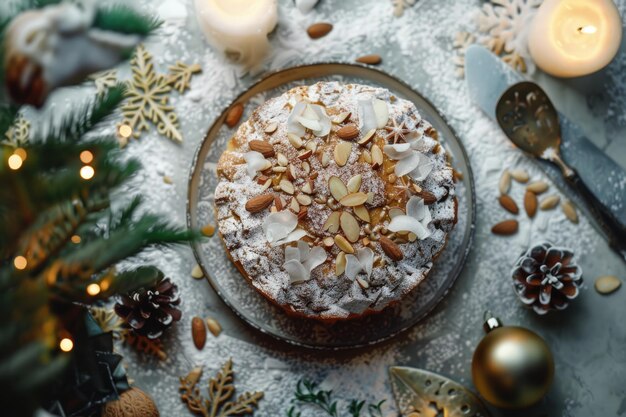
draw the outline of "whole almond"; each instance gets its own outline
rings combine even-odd
[[[527,172],[525,170],[521,169],[516,169],[518,170],[511,170],[510,173],[511,177],[516,181],[521,183],[525,183],[529,181],[529,176]]]
[[[354,254],[355,251],[353,247],[348,241],[346,238],[341,235],[336,235],[334,239],[337,246],[340,249],[344,252],[348,254]]]
[[[575,207],[571,201],[567,200],[562,203],[562,210],[565,215],[572,223],[577,224],[578,222],[578,218],[577,213]]]
[[[542,199],[539,205],[540,209],[543,210],[547,210],[554,209],[558,204],[561,198],[557,195],[549,195]]]
[[[516,233],[518,229],[518,222],[515,220],[506,220],[497,224],[492,227],[492,233],[500,235],[511,235]]]
[[[350,142],[343,141],[335,145],[334,152],[334,159],[338,166],[344,166],[347,162],[349,158],[352,148],[352,143]]]
[[[242,103],[236,103],[227,113],[225,118],[225,122],[228,127],[232,128],[238,123],[242,116],[244,108]]]
[[[519,213],[519,209],[516,203],[509,195],[505,194],[503,194],[498,199],[501,206],[508,211],[513,214],[517,214]]]
[[[245,208],[248,212],[253,213],[257,213],[265,209],[271,205],[274,200],[274,196],[271,194],[263,194],[254,197],[247,201]]]
[[[360,229],[359,225],[357,221],[351,214],[347,212],[343,212],[340,217],[340,222],[341,228],[345,235],[348,240],[353,243],[359,239]]]
[[[504,170],[501,176],[499,183],[499,190],[501,194],[506,194],[509,192],[511,184],[511,176],[509,171],[508,170]]]
[[[201,268],[197,263],[192,269],[191,274],[192,277],[196,279],[200,279],[204,277],[204,273]]]
[[[307,28],[307,32],[310,38],[317,39],[325,36],[333,29],[333,25],[329,23],[323,22],[313,24]]]
[[[368,54],[370,55],[365,55],[360,57],[356,59],[357,62],[370,65],[377,65],[381,63],[382,59],[379,55],[375,54]]]
[[[209,330],[213,335],[215,337],[219,336],[222,330],[221,325],[215,320],[211,318],[207,318],[206,320],[207,326]]]
[[[596,291],[601,294],[606,295],[611,293],[617,290],[621,286],[621,282],[618,277],[611,275],[603,276],[597,278],[594,284]]]
[[[191,323],[192,339],[194,344],[197,349],[202,350],[206,342],[207,333],[206,332],[206,328],[203,320],[199,317],[193,317]]]
[[[534,217],[537,211],[538,204],[536,194],[529,191],[526,191],[525,195],[524,196],[524,207],[528,216],[532,218],[533,217]]]
[[[274,147],[269,142],[261,140],[252,140],[249,142],[249,146],[252,151],[256,151],[262,154],[266,158],[273,157],[275,154]]]
[[[540,194],[546,191],[549,187],[549,186],[546,182],[542,181],[537,181],[530,184],[526,187],[527,190],[532,192],[536,194]]]
[[[352,193],[345,196],[338,202],[343,206],[350,207],[359,206],[363,204],[367,201],[368,197],[367,193],[360,192]]]
[[[422,189],[418,194],[418,196],[422,198],[424,202],[425,205],[429,205],[434,204],[437,200],[436,196],[430,192]]]
[[[380,245],[383,250],[391,259],[395,261],[399,261],[403,259],[403,254],[399,246],[389,238],[385,236],[381,236],[379,240]]]
[[[349,124],[340,128],[337,132],[338,137],[345,140],[351,140],[355,138],[359,135],[359,131],[357,127],[353,124]]]

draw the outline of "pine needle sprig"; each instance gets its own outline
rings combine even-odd
[[[135,34],[141,36],[147,36],[160,27],[162,23],[159,19],[146,17],[136,12],[132,9],[123,5],[116,5],[112,6],[99,8],[96,14],[94,22],[94,26],[103,30],[113,31],[126,34]]]

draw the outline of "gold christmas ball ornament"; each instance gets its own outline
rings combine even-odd
[[[472,361],[472,375],[474,383],[478,391],[489,403],[502,408],[522,408],[530,406],[539,401],[548,391],[552,383],[554,375],[554,361],[551,351],[543,339],[535,333],[523,327],[503,326],[497,318],[489,317],[485,323],[486,336],[481,340],[474,353]]]
[[[102,409],[101,417],[159,417],[159,412],[151,397],[141,390],[137,388],[131,388],[121,394],[118,400],[106,403]]]

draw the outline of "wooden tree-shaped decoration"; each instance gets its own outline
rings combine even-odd
[[[208,393],[208,398],[204,397],[197,386],[202,374],[202,368],[195,368],[185,377],[180,377],[180,395],[182,400],[187,406],[192,413],[206,417],[225,417],[239,415],[252,414],[263,396],[263,392],[246,392],[238,397],[235,401],[228,401],[233,397],[235,390],[233,382],[234,375],[232,369],[232,360],[229,359],[223,366],[217,376],[209,380]]]

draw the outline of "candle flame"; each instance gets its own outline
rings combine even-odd
[[[597,32],[597,27],[593,25],[588,25],[578,28],[578,30],[579,32],[583,34],[593,34]]]

